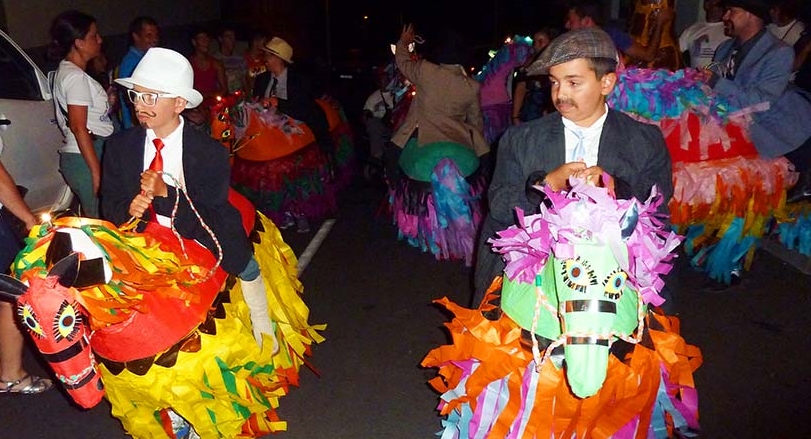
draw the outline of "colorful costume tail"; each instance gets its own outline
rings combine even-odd
[[[447,260],[464,259],[467,266],[471,266],[476,231],[481,220],[481,194],[485,190],[479,178],[470,183],[466,180],[452,159],[444,158],[438,162],[430,176],[430,184],[404,179],[392,191],[390,197],[400,237],[405,239],[413,246],[434,254],[437,260]]]
[[[676,70],[627,69],[619,74],[618,85],[608,97],[609,106],[636,118],[660,126],[673,161],[674,196],[669,204],[671,220],[686,236],[685,249],[695,267],[702,269],[713,279],[729,283],[732,269],[749,268],[760,240],[767,232],[773,218],[787,225],[781,229],[792,235],[793,219],[801,216],[797,206],[785,204],[785,191],[796,183],[798,176],[790,162],[783,157],[772,159],[760,157],[747,132],[754,113],[768,109],[768,102],[737,109],[724,99],[714,94],[699,72],[692,69]]]

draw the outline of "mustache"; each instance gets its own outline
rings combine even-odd
[[[569,105],[576,106],[574,102],[570,100],[566,99],[556,99],[554,103],[556,106],[559,105]]]

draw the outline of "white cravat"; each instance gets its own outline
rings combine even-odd
[[[606,104],[606,111],[602,116],[589,127],[582,127],[565,118],[561,119],[565,128],[565,154],[566,162],[583,161],[588,167],[597,165],[600,139],[604,123],[608,113],[608,109]]]
[[[578,127],[574,128],[566,128],[575,136],[576,142],[570,153],[569,157],[567,157],[567,162],[581,161],[585,162],[585,147],[584,143],[585,135],[584,130]]]

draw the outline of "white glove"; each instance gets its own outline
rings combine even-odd
[[[274,325],[268,313],[268,303],[263,278],[260,276],[251,281],[245,281],[240,279],[244,299],[249,308],[253,332],[256,341],[260,348],[263,346],[263,334],[267,335],[273,339],[273,354],[277,353],[279,349],[279,344],[274,329]]]

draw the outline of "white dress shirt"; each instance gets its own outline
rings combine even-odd
[[[562,118],[565,129],[566,162],[583,161],[588,167],[595,166],[597,163],[601,133],[608,113],[608,108],[606,104],[604,114],[589,127],[582,127],[577,125],[572,121]],[[579,135],[583,136],[583,149],[585,153],[580,157],[576,157],[575,151],[579,142]]]
[[[185,183],[183,171],[183,138],[184,118],[180,116],[180,123],[174,131],[164,138],[161,138],[164,144],[161,153],[163,160],[163,179],[166,184],[173,187],[185,188]],[[143,169],[147,170],[156,154],[156,149],[152,140],[157,137],[152,129],[146,129],[146,135],[143,162]],[[156,215],[158,222],[162,225],[170,227],[170,218],[160,215]]]
[[[288,70],[286,67],[281,74],[277,76],[271,73],[271,79],[265,91],[264,95],[266,98],[271,96],[271,90],[273,87],[274,79],[276,83],[275,88],[275,92],[272,93],[272,95],[280,99],[287,99],[288,97],[287,88]]]

